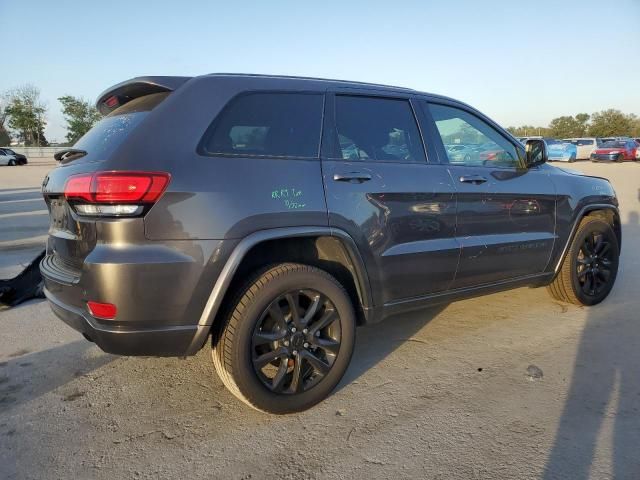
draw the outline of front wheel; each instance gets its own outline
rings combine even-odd
[[[617,275],[619,259],[619,248],[618,240],[610,224],[603,220],[595,217],[585,217],[581,222],[564,260],[560,271],[552,283],[547,288],[550,294],[556,299],[570,303],[589,306],[602,302],[608,295],[613,287]]]
[[[8,165],[9,166],[15,166],[15,161],[13,160],[9,160]]]
[[[618,155],[616,162],[620,163],[624,161],[624,156],[625,155],[622,154]]]
[[[355,337],[355,313],[349,296],[339,282],[325,271],[307,265],[288,263],[274,266],[258,274],[240,293],[230,314],[214,335],[212,356],[216,370],[224,384],[235,396],[257,410],[277,414],[291,413],[306,410],[326,398],[344,375],[352,355]]]

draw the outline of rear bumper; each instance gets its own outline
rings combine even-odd
[[[40,265],[47,297],[55,314],[73,328],[84,334],[107,352],[123,355],[162,356],[183,356],[195,354],[205,343],[211,325],[200,325],[201,316],[209,294],[226,256],[220,250],[222,241],[208,240],[153,242],[134,244],[97,244],[81,264],[74,264],[54,251],[55,247],[62,250],[66,245],[61,242],[53,243],[50,239],[46,255]],[[111,303],[117,307],[116,317],[112,320],[101,319],[91,315],[87,307],[87,301]]]
[[[616,162],[618,158],[619,154],[611,155],[613,154],[591,154],[590,158],[592,162]]]
[[[175,326],[160,328],[147,328],[134,330],[121,327],[111,327],[104,321],[100,321],[92,317],[88,313],[69,305],[63,303],[45,288],[44,292],[55,315],[72,328],[83,334],[107,353],[122,355],[145,356],[185,356],[195,354],[203,345],[209,333],[209,326]]]

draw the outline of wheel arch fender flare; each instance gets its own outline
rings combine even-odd
[[[197,325],[197,332],[186,354],[190,355],[194,354],[204,345],[214,321],[237,270],[245,257],[253,247],[265,241],[289,238],[296,238],[327,236],[338,239],[344,247],[353,267],[352,273],[365,316],[371,311],[373,306],[370,282],[364,261],[353,238],[347,233],[342,230],[326,226],[310,227],[287,227],[262,230],[252,233],[242,239],[232,251],[214,285],[210,293]]]
[[[577,215],[570,232],[557,261],[555,263],[553,272],[556,276],[561,268],[568,250],[575,237],[576,233],[581,221],[592,212],[605,210],[613,213],[614,223],[613,228],[617,238],[619,248],[621,248],[622,235],[621,234],[620,214],[617,206],[612,204],[590,204],[583,206]]]

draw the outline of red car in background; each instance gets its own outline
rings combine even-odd
[[[635,140],[630,139],[628,140],[618,140],[605,142],[603,145],[594,150],[590,157],[592,162],[611,161],[619,162],[626,161],[631,161],[636,160],[637,153],[640,148]]]

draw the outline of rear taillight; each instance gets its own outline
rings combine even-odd
[[[151,205],[157,201],[165,190],[170,180],[170,175],[162,172],[145,172],[111,171],[76,175],[70,176],[65,185],[64,192],[65,197],[73,206],[76,212],[82,215],[113,216],[131,216],[141,214],[145,206]]]

